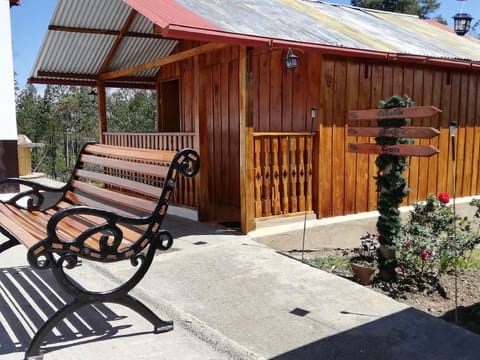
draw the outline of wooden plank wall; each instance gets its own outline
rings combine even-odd
[[[359,124],[347,121],[349,110],[377,108],[379,101],[395,94],[408,94],[417,105],[434,105],[444,111],[435,117],[413,120],[412,126],[432,126],[442,131],[440,136],[430,140],[416,140],[420,144],[431,144],[440,149],[440,154],[429,158],[410,158],[410,168],[406,173],[411,191],[403,205],[425,199],[429,193],[436,194],[441,191],[452,194],[452,165],[448,122],[455,119],[459,125],[457,140],[456,183],[457,197],[480,194],[479,168],[480,154],[480,72],[393,62],[381,62],[365,59],[325,56],[315,53],[299,54],[299,65],[295,71],[288,71],[282,63],[285,54],[282,49],[258,50],[254,52],[252,59],[254,90],[254,132],[309,131],[309,110],[312,105],[319,106],[315,128],[317,132],[314,157],[317,167],[314,171],[314,185],[319,191],[314,193],[314,209],[320,217],[337,216],[376,210],[378,196],[373,178],[376,174],[375,155],[347,153],[346,149],[348,142],[368,142],[374,139],[347,136],[346,127]],[[376,125],[373,121],[362,125]]]
[[[211,162],[208,170],[209,218],[217,220],[239,221],[240,217],[240,160],[239,95],[239,59],[238,46],[206,54],[203,59],[201,69],[200,101],[202,105],[200,120],[201,124],[207,127],[207,143],[203,144],[203,149],[209,151],[203,156],[208,156]]]
[[[318,106],[313,160],[314,166],[313,186],[319,191],[313,191],[313,210],[321,217],[337,216],[376,210],[377,194],[374,179],[376,172],[375,155],[353,154],[346,152],[348,142],[368,142],[374,139],[347,137],[346,126],[358,124],[347,121],[349,110],[377,108],[379,100],[388,98],[394,94],[408,94],[417,105],[433,105],[443,110],[441,114],[428,119],[417,119],[411,124],[417,126],[433,126],[441,131],[441,136],[420,142],[440,148],[440,154],[430,158],[412,158],[407,176],[412,190],[404,204],[425,199],[428,193],[452,192],[452,176],[450,140],[448,132],[448,121],[458,121],[456,175],[457,197],[480,194],[480,75],[479,71],[436,67],[410,63],[386,62],[323,55],[315,52],[299,53],[299,65],[295,71],[287,70],[283,63],[287,49],[251,49],[248,66],[251,72],[248,76],[252,83],[252,117],[255,132],[301,132],[310,130],[310,107]],[[239,207],[239,158],[238,48],[232,47],[200,57],[199,119],[201,127],[205,127],[206,133],[201,143],[202,161],[202,165],[207,165],[209,202],[232,207]],[[163,67],[159,79],[179,78],[181,82],[181,112],[184,131],[196,131],[194,124],[193,99],[195,92],[193,59]],[[209,214],[210,219],[221,211],[221,207]],[[194,44],[185,43],[179,47],[179,51]]]
[[[195,59],[190,59],[162,67],[158,77],[159,81],[175,79],[180,79],[180,111],[182,123],[182,131],[199,133],[199,149],[202,162],[202,169],[199,176],[205,179],[201,191],[206,203],[198,206],[209,214],[202,213],[202,220],[239,220],[240,208],[240,164],[239,101],[239,47],[230,47],[199,56],[199,74],[195,74]],[[199,43],[184,40],[174,51],[180,52],[199,45]],[[195,119],[197,115],[201,129],[195,129]]]
[[[443,110],[442,114],[429,118],[412,120],[411,126],[431,126],[442,131],[440,136],[430,140],[417,140],[416,143],[431,144],[440,149],[440,154],[429,158],[410,158],[410,168],[406,173],[411,191],[403,205],[426,198],[429,193],[436,194],[441,191],[452,194],[452,165],[448,122],[455,119],[458,123],[458,130],[456,140],[456,197],[480,194],[479,168],[480,164],[480,76],[479,72],[442,68],[436,68],[415,64],[382,63],[334,57],[325,57],[323,63],[320,123],[320,177],[331,185],[320,186],[319,209],[321,217],[334,216],[376,210],[377,196],[373,177],[376,173],[375,155],[351,154],[346,151],[345,147],[348,142],[369,142],[369,138],[356,138],[347,136],[345,126],[359,124],[347,121],[348,110],[359,109],[377,108],[379,99],[387,99],[394,94],[408,94],[417,105],[433,105]]]

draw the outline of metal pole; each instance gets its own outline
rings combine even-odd
[[[455,121],[449,121],[449,130],[451,139],[452,159],[452,192],[453,219],[454,217],[452,239],[454,246],[455,251],[454,274],[454,280],[455,302],[455,307],[454,316],[455,324],[458,324],[458,282],[457,259],[457,254],[456,227],[456,176],[455,153],[455,143],[456,127],[457,125]]]
[[[310,136],[311,140],[310,145],[310,151],[312,155],[312,163],[313,161],[313,146],[314,130],[314,125],[317,109],[317,107],[313,106],[311,108],[311,123]],[[304,223],[303,231],[302,244],[302,248],[301,261],[304,262],[305,240],[306,231],[307,209],[307,193],[305,190],[304,194],[305,198]]]

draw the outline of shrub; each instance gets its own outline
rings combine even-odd
[[[418,202],[414,204],[407,223],[402,227],[403,235],[397,242],[397,255],[398,265],[404,276],[413,275],[423,277],[435,277],[464,261],[471,252],[480,241],[480,234],[472,228],[474,222],[465,217],[458,216],[449,204],[448,194],[441,193],[436,197],[430,194],[425,202]],[[470,204],[477,207],[476,218],[480,217],[480,201],[474,199]]]

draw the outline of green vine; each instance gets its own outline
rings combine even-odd
[[[400,213],[398,207],[408,193],[407,181],[403,173],[408,167],[408,158],[405,156],[397,156],[386,154],[381,154],[376,158],[377,174],[375,177],[377,189],[379,193],[378,207],[379,215],[377,223],[377,229],[379,233],[379,243],[392,252],[396,251],[396,244],[400,238],[401,234],[401,226]],[[407,96],[402,97],[398,95],[395,95],[386,101],[381,100],[378,107],[386,109],[401,107],[410,107],[414,105],[413,101]],[[380,252],[378,258],[379,268],[394,278],[397,264],[395,257],[388,258]],[[375,137],[376,144],[384,146],[391,145],[412,143],[412,139],[401,139],[390,137]],[[386,119],[384,120],[378,120],[378,126],[383,127],[401,127],[408,124],[409,119]]]

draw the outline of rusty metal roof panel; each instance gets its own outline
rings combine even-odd
[[[295,41],[333,46],[393,53],[453,59],[467,59],[480,62],[480,43],[473,43],[470,39],[460,37],[447,29],[411,15],[384,12],[311,0],[247,0],[243,1],[229,0],[177,0],[178,3],[191,11],[204,17],[214,25],[228,32],[260,36],[268,38]]]
[[[270,38],[315,43],[320,43],[334,46],[359,47],[363,44],[347,35],[330,28],[329,23],[322,21],[323,14],[316,14],[309,8],[304,7],[301,3],[279,0],[216,1],[204,0],[177,0],[179,4],[202,16],[221,29],[228,32],[259,36]],[[292,8],[292,3],[297,6]]]

